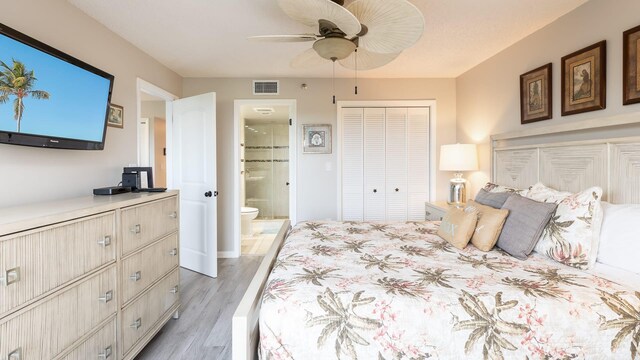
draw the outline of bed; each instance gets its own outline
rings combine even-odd
[[[471,246],[459,251],[437,235],[438,222],[369,223],[365,222],[314,222],[299,223],[290,231],[283,229],[234,315],[233,332],[233,355],[234,359],[463,359],[601,359],[635,359],[640,338],[640,283],[635,275],[610,269],[604,264],[597,264],[595,269],[584,271],[558,263],[543,255],[534,253],[525,261],[518,260],[497,249],[484,253]],[[593,121],[492,137],[492,179],[505,185],[522,188],[539,180],[562,190],[577,191],[589,184],[601,184],[604,200],[616,203],[640,203],[640,137],[604,137],[598,134],[628,133],[629,126],[638,134],[638,121],[628,117],[612,120],[605,126]]]
[[[496,249],[485,254],[471,245],[460,251],[435,234],[440,222],[383,223],[349,222],[307,222],[299,224],[292,230],[279,254],[263,293],[260,321],[260,353],[262,359],[380,359],[551,358],[555,359],[592,358],[631,358],[632,336],[623,337],[630,329],[637,334],[640,329],[640,294],[624,286],[558,263],[536,253],[523,262]],[[612,353],[610,343],[618,335],[621,345]]]

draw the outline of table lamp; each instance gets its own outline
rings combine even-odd
[[[450,181],[450,188],[448,202],[450,204],[460,205],[466,202],[466,181],[462,176],[462,171],[474,171],[478,169],[478,165],[477,148],[475,144],[451,144],[447,145],[442,145],[440,151],[440,162],[439,169],[442,171],[455,171],[455,176]]]

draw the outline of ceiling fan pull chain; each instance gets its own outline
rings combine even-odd
[[[333,104],[336,104],[335,89],[335,62],[336,60],[334,58],[333,63],[333,75],[332,79],[333,97]]]
[[[355,52],[355,95],[359,94],[358,93],[358,50],[356,47]]]

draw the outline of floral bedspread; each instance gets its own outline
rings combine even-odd
[[[630,289],[534,254],[527,261],[521,261],[497,250],[485,254],[471,246],[460,252],[436,235],[439,222],[381,223],[337,222],[305,222],[297,225],[286,240],[265,288],[260,315],[260,359],[373,359],[637,359],[640,340],[640,289]]]

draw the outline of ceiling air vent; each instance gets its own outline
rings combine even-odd
[[[253,80],[253,95],[279,95],[279,81],[275,80]]]

